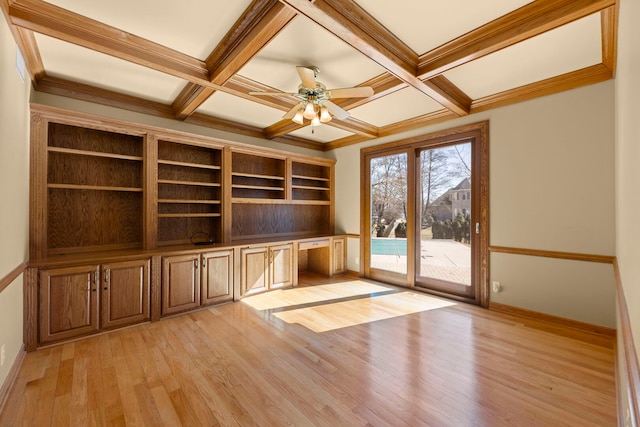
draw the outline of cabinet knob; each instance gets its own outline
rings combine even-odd
[[[108,289],[109,288],[105,286],[103,289],[103,290],[107,291]]]

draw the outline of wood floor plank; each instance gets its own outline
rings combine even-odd
[[[315,275],[304,275],[299,288],[250,297],[239,302],[219,306],[27,354],[0,418],[0,426],[34,425],[157,426],[413,426],[422,425],[445,426],[607,426],[616,424],[614,358],[614,342],[610,337],[431,297],[425,294],[351,278],[326,279]]]

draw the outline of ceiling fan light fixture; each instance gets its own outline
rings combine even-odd
[[[319,119],[321,123],[327,123],[332,120],[332,118],[327,108],[323,105],[320,110],[320,117]]]
[[[309,120],[312,120],[315,116],[316,118],[316,113],[314,104],[312,102],[308,102],[304,108],[303,117]]]
[[[303,109],[302,108],[298,110],[295,115],[292,119],[292,121],[298,124],[303,125],[304,123]]]
[[[311,121],[311,126],[314,127],[319,126],[321,125],[321,121],[319,117],[316,114]]]

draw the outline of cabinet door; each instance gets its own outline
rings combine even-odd
[[[210,304],[233,300],[233,250],[222,250],[202,254],[202,275],[201,304]]]
[[[333,268],[332,275],[346,273],[346,242],[344,237],[334,237],[333,240],[333,256],[332,254]]]
[[[261,292],[268,290],[268,273],[269,269],[268,260],[268,247],[260,247],[256,248],[241,248],[241,295],[245,296]]]
[[[124,262],[102,265],[101,320],[101,328],[113,328],[145,321],[150,319],[149,301],[150,293],[150,260],[135,260],[137,261]]]
[[[162,315],[166,315],[196,308],[200,305],[199,254],[192,255],[183,255],[179,256],[163,257],[162,264]]]
[[[284,244],[286,245],[271,246],[269,250],[270,252],[270,289],[272,289],[289,286],[293,284],[293,244]]]
[[[97,331],[99,326],[98,317],[98,302],[99,268],[95,265],[44,270],[40,274],[39,300],[40,322],[40,340],[42,344],[87,334]]]

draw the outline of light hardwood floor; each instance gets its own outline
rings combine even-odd
[[[612,426],[616,424],[613,339],[455,303],[393,287],[348,278],[332,282],[308,275],[303,282],[317,284],[264,295],[38,351],[27,355],[0,420],[0,426],[126,425],[169,426],[286,426],[536,426]]]

